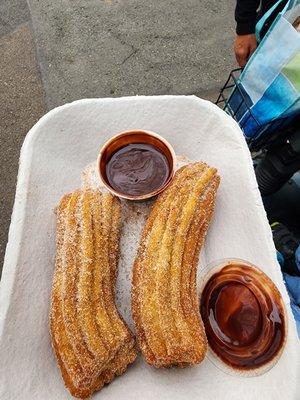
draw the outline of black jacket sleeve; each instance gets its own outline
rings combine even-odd
[[[235,19],[237,23],[236,29],[236,33],[239,35],[251,34],[255,32],[255,27],[257,20],[257,11],[260,4],[260,0],[237,0],[235,12]]]

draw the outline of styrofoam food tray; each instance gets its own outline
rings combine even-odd
[[[63,384],[55,360],[48,332],[48,312],[55,253],[55,222],[54,209],[63,194],[80,186],[80,173],[86,165],[96,159],[100,145],[112,135],[124,130],[137,128],[155,131],[165,137],[174,147],[177,154],[183,154],[194,160],[203,160],[218,168],[222,180],[217,196],[215,215],[200,260],[200,269],[215,259],[231,257],[246,259],[259,267],[272,278],[280,290],[287,306],[289,321],[288,339],[285,350],[277,365],[265,374],[254,378],[227,375],[214,366],[207,357],[200,365],[184,369],[157,370],[147,365],[140,357],[128,371],[94,396],[95,399],[144,399],[214,399],[296,400],[299,395],[299,344],[289,306],[289,301],[277,262],[271,234],[256,183],[250,155],[240,129],[232,119],[211,103],[192,96],[164,96],[160,97],[136,97],[116,99],[97,99],[81,100],[53,110],[43,117],[29,132],[22,147],[16,196],[5,259],[0,291],[0,398],[7,400],[62,400],[71,398]],[[117,293],[121,311],[131,326],[130,305],[130,272],[135,249],[130,249],[124,257],[119,273]],[[122,245],[121,252],[126,252],[126,246]]]

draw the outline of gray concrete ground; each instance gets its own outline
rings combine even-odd
[[[193,94],[213,100],[229,72],[235,65],[232,49],[234,34],[233,12],[235,0],[223,2],[216,0],[163,0],[63,0],[59,1],[45,0],[10,0],[0,0],[0,139],[1,143],[0,172],[1,185],[0,190],[0,220],[1,224],[0,241],[0,265],[3,258],[14,195],[19,152],[23,139],[29,129],[45,111],[62,104],[79,98],[133,95],[176,94]]]
[[[7,240],[7,236],[14,196],[20,148],[27,132],[36,121],[45,113],[44,94],[41,82],[39,69],[37,65],[34,39],[29,25],[25,17],[29,15],[27,5],[23,4],[22,13],[17,13],[22,3],[18,2],[18,8],[7,13],[8,18],[4,20],[5,14],[1,13],[0,32],[6,32],[0,38],[0,141],[1,145],[0,162],[0,223],[1,227],[0,234],[0,273]],[[16,20],[12,17],[16,11]],[[8,33],[10,26],[13,30]],[[1,2],[0,8],[4,6]],[[19,21],[23,25],[18,25]]]

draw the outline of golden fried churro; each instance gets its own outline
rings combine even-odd
[[[203,325],[200,314],[196,290],[196,275],[199,253],[205,237],[213,212],[216,193],[220,180],[216,170],[203,163],[197,162],[183,167],[176,173],[172,183],[168,188],[156,201],[144,228],[140,245],[133,269],[132,292],[132,310],[140,347],[145,358],[148,363],[157,367],[165,367],[173,365],[184,366],[201,362],[207,352],[207,342]]]
[[[122,374],[130,363],[136,358],[135,344],[131,333],[117,311],[114,301],[114,288],[117,268],[120,224],[120,205],[118,200],[109,193],[104,194],[96,190],[90,190],[82,191],[78,190],[63,197],[57,209],[57,250],[56,265],[53,282],[50,318],[50,330],[52,342],[65,384],[73,396],[84,398],[89,397],[93,392],[112,380],[114,376]]]

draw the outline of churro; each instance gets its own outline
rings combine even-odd
[[[199,310],[199,303],[196,291],[196,274],[199,254],[213,213],[216,193],[220,180],[216,170],[201,162],[196,162],[183,167],[177,171],[172,183],[156,201],[146,223],[133,269],[132,290],[132,309],[139,345],[145,358],[148,363],[157,367],[165,367],[176,365],[181,367],[201,362],[207,352],[207,341]]]
[[[87,398],[94,392],[113,379],[114,375],[120,375],[136,357],[136,353],[133,336],[117,311],[114,301],[114,288],[117,270],[120,224],[120,205],[118,199],[108,193],[103,194],[97,190],[77,190],[71,194],[64,196],[57,209],[57,249],[56,264],[53,282],[50,318],[50,330],[52,342],[65,384],[73,396]]]

